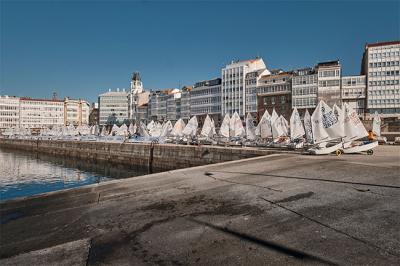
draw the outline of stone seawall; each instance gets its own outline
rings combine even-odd
[[[163,170],[170,170],[235,160],[271,154],[275,152],[270,150],[262,150],[254,148],[238,148],[203,145],[198,146],[188,145],[163,144],[137,143],[120,143],[98,142],[69,141],[49,140],[28,140],[0,139],[0,147],[4,147],[44,153],[58,156],[62,156],[101,162],[105,161],[141,167],[148,167],[152,169]]]

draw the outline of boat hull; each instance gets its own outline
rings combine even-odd
[[[311,148],[307,151],[311,154],[316,155],[324,155],[332,153],[342,149],[342,144],[341,142],[329,147],[322,147],[324,148],[316,147]]]
[[[366,152],[371,150],[378,146],[378,141],[375,141],[370,143],[358,145],[351,147],[343,149],[343,153],[348,153],[346,154],[353,153],[357,153]]]

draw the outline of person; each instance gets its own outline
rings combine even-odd
[[[375,140],[376,138],[376,134],[371,130],[369,130],[368,133],[368,140],[371,142]]]

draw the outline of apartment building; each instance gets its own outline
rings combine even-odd
[[[293,72],[292,81],[292,108],[296,107],[300,113],[304,113],[307,108],[311,113],[317,105],[318,101],[318,74],[314,68],[304,68],[302,69],[298,69]]]
[[[117,123],[120,124],[127,120],[128,120],[129,104],[128,98],[130,94],[124,90],[120,91],[118,88],[116,91],[111,91],[111,89],[107,92],[99,95],[98,99],[99,107],[99,125],[108,125]]]
[[[288,72],[278,71],[272,74],[263,76],[259,79],[259,86],[257,87],[258,103],[258,119],[267,110],[271,114],[274,108],[279,115],[284,116],[288,120],[290,119],[292,108],[292,82],[293,72]]]
[[[19,127],[20,117],[19,99],[18,97],[10,96],[0,96],[0,129],[10,128],[13,127]]]
[[[367,104],[368,114],[374,114],[376,110],[382,116],[386,118],[400,118],[400,41],[392,41],[388,42],[383,42],[366,44],[362,61],[362,74],[367,76]]]
[[[41,128],[46,127],[61,126],[65,125],[65,119],[64,104],[64,100],[50,99],[36,99],[25,97],[19,98],[20,117],[19,126],[25,128]]]
[[[260,70],[264,70],[259,74],[261,75],[270,74],[262,58],[256,58],[251,60],[237,61],[233,61],[229,64],[224,67],[221,72],[221,116],[225,115],[227,113],[232,114],[237,111],[240,116],[244,116],[248,109],[247,105],[254,105],[254,101],[247,103],[246,99],[254,94],[252,90],[246,87],[246,77],[248,73],[253,72]],[[252,110],[257,108],[250,107]]]
[[[81,125],[88,125],[89,123],[90,105],[87,101],[81,99],[77,100],[69,99],[71,98],[66,97],[64,101],[64,124],[67,125],[72,125],[76,126]]]
[[[358,114],[361,118],[365,118],[366,96],[366,75],[358,75],[356,76],[346,76],[342,77],[341,82],[341,98],[343,103],[347,103],[350,106],[355,110],[356,110]]]
[[[203,122],[207,114],[217,123],[221,120],[221,78],[217,78],[198,82],[194,85],[190,95],[190,112],[191,116],[197,115],[200,125]]]

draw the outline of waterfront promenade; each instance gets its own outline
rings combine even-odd
[[[1,265],[98,265],[102,264],[123,265],[283,265],[323,264],[400,265],[400,146],[379,146],[373,155],[312,156],[295,154],[275,154],[254,158],[178,170],[93,185],[73,190],[50,193],[46,195],[1,203]]]

